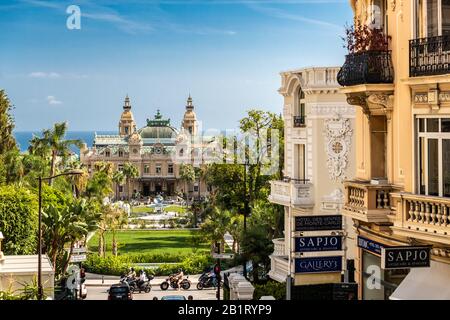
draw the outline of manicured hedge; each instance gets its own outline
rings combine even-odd
[[[253,295],[253,299],[255,300],[259,300],[262,296],[272,296],[277,300],[284,300],[286,296],[286,283],[281,283],[274,281],[270,280],[264,284],[254,284],[255,290]]]
[[[130,267],[134,267],[134,269],[138,271],[142,268],[135,265],[136,261],[133,261],[131,255],[115,256],[110,255],[103,258],[98,256],[98,254],[90,254],[84,264],[84,266],[88,272],[99,274],[111,275],[115,275],[119,276],[127,272]],[[191,254],[184,257],[179,263],[167,263],[161,264],[157,269],[146,269],[147,273],[157,276],[165,276],[177,272],[181,267],[185,274],[197,274],[203,272],[204,269],[212,263],[211,258],[206,255],[197,255]],[[147,261],[142,263],[148,263]]]

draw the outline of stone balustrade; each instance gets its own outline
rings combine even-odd
[[[271,181],[271,193],[269,197],[269,201],[273,203],[280,204],[286,206],[311,207],[314,205],[313,190],[312,184],[306,181],[294,180],[289,181]]]
[[[229,285],[230,289],[230,300],[253,300],[253,294],[255,289],[251,283],[243,277],[243,275],[237,273],[233,273],[228,276]]]
[[[285,239],[283,238],[279,238],[281,239],[273,239],[272,241],[274,245],[274,248],[273,255],[278,256],[286,256],[285,247]]]
[[[393,185],[387,184],[372,184],[368,181],[347,181],[344,183],[345,189],[345,203],[343,209],[343,214],[351,217],[355,219],[367,222],[389,222],[389,216],[391,207],[390,192],[394,191]]]
[[[443,241],[450,244],[450,238],[447,236],[450,235],[450,198],[427,196],[408,193],[391,193],[393,205],[395,208],[392,219],[396,232],[408,236],[412,236],[423,240],[438,241]]]

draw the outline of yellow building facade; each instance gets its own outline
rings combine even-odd
[[[356,166],[355,179],[346,181],[343,214],[353,219],[358,238],[355,263],[356,267],[355,278],[359,284],[359,299],[448,299],[448,290],[439,290],[450,285],[450,179],[450,0],[351,0],[350,4],[353,10],[355,27],[363,25],[382,30],[388,39],[388,50],[362,50],[348,54],[338,76],[338,80],[350,104],[357,106],[355,122],[356,140]],[[431,262],[429,268],[381,269],[381,252],[383,248],[399,246],[424,246],[430,245]]]

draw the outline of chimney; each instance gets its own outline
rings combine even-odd
[[[2,233],[0,230],[0,265],[4,260],[4,255],[2,251],[2,242],[4,238]]]

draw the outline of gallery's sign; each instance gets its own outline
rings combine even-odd
[[[342,215],[318,215],[316,216],[299,216],[295,217],[295,231],[299,232],[300,231],[317,231],[338,230],[342,230]]]
[[[430,256],[431,246],[402,246],[400,247],[390,247],[382,248],[381,253],[381,267],[384,269],[415,268],[422,267],[430,267]]]
[[[337,272],[341,272],[342,268],[342,256],[332,256],[330,257],[320,257],[298,258],[295,259],[295,273],[320,273]]]
[[[342,250],[342,236],[309,236],[307,237],[299,237],[295,238],[295,252],[308,252],[329,251],[337,251]]]
[[[381,250],[383,247],[383,245],[382,244],[372,240],[359,236],[357,238],[357,246],[368,251],[376,254],[381,255]]]

